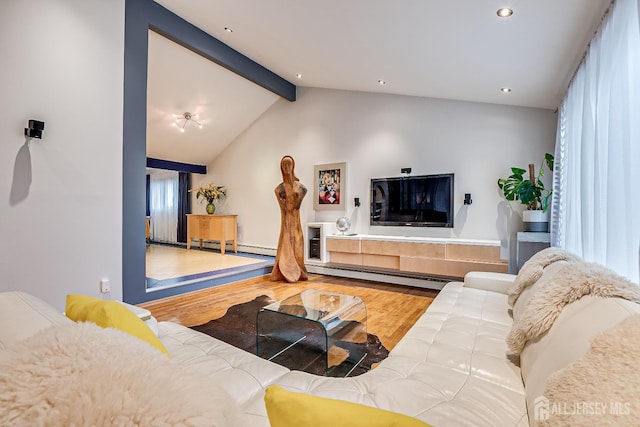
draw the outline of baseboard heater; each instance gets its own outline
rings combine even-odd
[[[444,277],[425,274],[406,272],[388,269],[358,267],[341,264],[336,264],[328,263],[326,267],[337,269],[346,270],[350,270],[365,273],[373,273],[418,279],[422,279],[442,282],[447,283],[453,280],[459,280],[458,278],[450,277]]]
[[[276,248],[271,248],[265,247],[252,245],[238,244],[237,247],[239,252],[242,252],[252,254],[271,256],[276,256]],[[203,247],[207,248],[220,250],[220,242],[204,241],[203,243]],[[226,248],[227,253],[230,251],[231,243],[227,243]],[[229,253],[233,253],[232,251]]]
[[[324,265],[307,264],[307,270],[311,273],[373,281],[385,283],[397,284],[416,287],[439,290],[443,288],[445,284],[460,279],[450,278],[446,278],[421,274],[414,274],[390,270],[374,269],[370,269],[339,264],[333,264],[329,263]]]
[[[248,245],[238,244],[238,251],[254,254],[272,256],[276,256],[276,252],[277,252],[275,248],[264,247],[260,246]]]

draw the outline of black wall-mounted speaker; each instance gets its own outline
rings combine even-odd
[[[24,133],[26,137],[41,139],[44,128],[45,123],[41,121],[30,119],[28,123],[29,128],[25,128]]]

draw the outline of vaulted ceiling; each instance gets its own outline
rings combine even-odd
[[[163,6],[296,85],[303,86],[409,95],[554,109],[559,105],[569,82],[611,0],[450,0],[324,0],[242,0],[156,0]],[[148,102],[148,156],[199,164],[208,163],[273,103],[278,97],[160,36],[150,33]],[[188,112],[199,115],[203,130],[188,122],[184,134],[175,127],[173,116]],[[498,18],[496,11],[502,7],[512,8],[513,16]],[[503,86],[512,89],[509,93],[501,92]]]
[[[147,157],[195,164],[206,165],[278,99],[277,95],[256,85],[187,49],[149,30],[149,54],[147,102]],[[184,113],[192,114],[194,119],[185,123]]]

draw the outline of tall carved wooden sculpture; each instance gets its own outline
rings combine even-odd
[[[304,246],[300,215],[300,206],[307,192],[306,188],[294,174],[295,160],[290,156],[286,155],[281,160],[280,165],[283,181],[274,189],[281,213],[281,227],[275,263],[271,276],[271,280],[278,281],[296,282],[300,280],[307,280],[307,272],[304,263]]]

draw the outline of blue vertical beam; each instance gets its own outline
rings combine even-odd
[[[125,4],[124,86],[123,103],[123,166],[122,271],[123,301],[137,303],[143,301],[146,293],[145,272],[146,242],[144,232],[146,189],[146,137],[147,91],[148,30],[145,1],[127,0]]]

